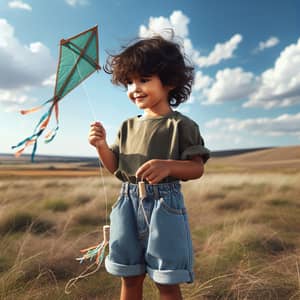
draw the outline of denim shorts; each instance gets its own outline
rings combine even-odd
[[[105,266],[107,271],[111,274],[124,277],[141,275],[147,273],[156,282],[162,284],[176,284],[185,282],[189,283],[193,282],[193,252],[188,220],[179,182],[172,182],[153,185],[146,184],[146,196],[142,201],[139,197],[138,185],[130,183],[123,183],[118,200],[113,206],[110,216],[110,232],[109,253],[105,260]]]

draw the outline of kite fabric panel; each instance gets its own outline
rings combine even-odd
[[[45,135],[45,142],[47,143],[52,141],[56,134],[59,128],[58,123],[58,102],[71,91],[79,85],[79,84],[96,71],[101,69],[99,65],[98,26],[96,26],[67,39],[62,39],[60,42],[60,50],[59,59],[57,67],[56,79],[54,93],[53,97],[45,102],[41,105],[28,110],[22,110],[21,114],[28,114],[39,110],[46,105],[50,103],[49,109],[42,116],[35,128],[33,134],[12,147],[13,149],[23,147],[15,153],[16,156],[20,156],[27,146],[33,145],[31,159],[33,162],[36,151],[38,138],[42,135],[50,120],[53,110],[55,111],[56,127]]]

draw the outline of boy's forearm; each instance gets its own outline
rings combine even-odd
[[[102,163],[107,170],[113,174],[116,171],[117,167],[117,161],[115,155],[111,149],[110,149],[106,143],[104,143],[102,144],[97,146],[96,148],[100,159]]]
[[[176,178],[180,180],[186,180],[199,178],[202,176],[204,169],[204,165],[201,156],[196,156],[188,160],[169,160],[153,159],[148,161],[141,166],[136,172],[136,177],[142,179],[146,179],[150,184],[154,184],[158,183],[165,178],[170,176]]]
[[[192,160],[167,160],[167,163],[169,168],[169,172],[170,172],[169,176],[177,178],[183,180],[195,179],[199,178],[203,175],[204,169],[204,165],[202,160],[201,157],[199,157]]]

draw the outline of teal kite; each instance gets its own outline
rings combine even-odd
[[[28,110],[22,110],[21,113],[26,114],[38,111],[47,104],[51,104],[48,110],[41,118],[35,128],[33,134],[11,148],[14,149],[24,146],[14,154],[19,157],[27,146],[33,145],[31,159],[33,162],[36,151],[38,138],[42,135],[50,120],[53,111],[55,112],[56,124],[56,128],[53,129],[45,135],[45,142],[48,143],[52,141],[56,134],[59,128],[58,123],[58,102],[84,80],[93,73],[101,69],[99,65],[98,44],[98,27],[96,26],[67,39],[62,39],[60,42],[60,50],[59,59],[57,67],[56,80],[54,92],[54,96],[39,106]]]

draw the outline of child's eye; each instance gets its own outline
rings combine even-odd
[[[150,78],[142,78],[139,80],[143,83],[149,82],[150,80]]]

